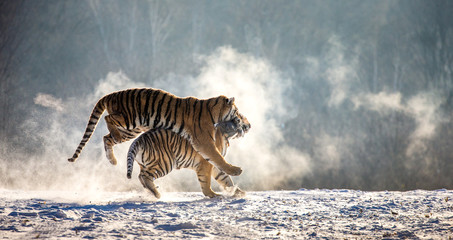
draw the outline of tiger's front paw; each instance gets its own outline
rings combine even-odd
[[[242,173],[242,169],[239,167],[233,166],[231,165],[228,169],[224,169],[224,172],[228,174],[229,175],[234,176],[238,176]]]

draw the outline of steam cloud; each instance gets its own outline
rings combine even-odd
[[[334,36],[329,40],[330,48],[328,52],[322,59],[310,58],[307,61],[315,71],[311,74],[318,74],[324,71],[325,78],[331,89],[328,105],[330,107],[337,107],[347,101],[353,102],[355,110],[362,108],[382,114],[390,114],[396,112],[402,113],[411,118],[415,121],[416,127],[411,135],[406,152],[406,156],[410,158],[426,149],[426,142],[430,140],[435,136],[435,132],[438,125],[445,121],[439,111],[442,100],[436,92],[423,92],[411,97],[405,102],[400,92],[393,92],[383,91],[376,93],[371,93],[360,89],[356,86],[360,82],[357,78],[357,59],[344,59],[344,48],[339,40]],[[319,142],[323,142],[322,147],[335,146],[339,149],[339,145],[345,144],[349,140],[341,141],[325,142],[326,136],[321,135]],[[327,151],[321,159],[336,159],[340,156],[332,157],[328,149],[323,149]],[[319,69],[320,62],[326,62],[326,69]],[[331,136],[327,136],[328,139],[333,139]]]
[[[62,111],[64,107],[63,108],[62,100],[56,98],[51,95],[42,93],[38,93],[36,97],[34,99],[34,103],[42,106],[51,108],[57,111]]]
[[[369,94],[371,93],[362,94],[352,99],[356,108],[361,107],[382,113],[388,113],[392,111],[399,111],[414,119],[416,123],[416,127],[410,138],[410,142],[406,152],[406,156],[410,157],[417,153],[422,152],[426,149],[424,142],[428,141],[434,137],[437,126],[444,121],[439,112],[439,108],[442,100],[433,93],[420,93],[412,97],[406,102],[402,102],[402,98],[401,93],[393,93],[381,92],[377,94]]]

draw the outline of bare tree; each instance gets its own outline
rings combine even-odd
[[[108,44],[104,26],[104,23],[102,18],[100,15],[99,11],[101,3],[100,0],[88,0],[91,9],[96,20],[97,26],[99,30],[100,35],[102,39],[104,53],[109,63],[111,63],[112,59],[110,55],[109,45]]]
[[[17,77],[13,68],[21,59],[16,55],[23,39],[19,38],[20,30],[19,24],[22,24],[20,17],[21,11],[24,1],[15,1],[1,0],[0,3],[0,117],[0,141],[5,142],[11,130],[10,123],[11,125],[11,118],[13,111],[11,97],[14,93],[15,85],[15,81],[17,81]],[[5,149],[0,149],[1,153]]]
[[[151,48],[152,54],[151,62],[152,66],[151,67],[155,73],[158,68],[158,61],[159,53],[164,44],[167,40],[171,31],[170,21],[173,17],[172,12],[165,8],[165,5],[162,5],[162,2],[157,0],[149,0],[149,11],[151,34],[151,44],[152,50]]]

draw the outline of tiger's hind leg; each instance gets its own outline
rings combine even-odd
[[[123,137],[121,142],[116,142],[114,138],[113,138],[111,134],[108,134],[104,136],[104,146],[107,159],[109,160],[112,165],[116,165],[117,164],[117,160],[114,154],[113,146],[119,143],[127,141],[133,139],[141,133],[141,131],[137,130],[132,130],[128,132],[126,133],[128,134],[123,134]]]
[[[221,195],[215,193],[212,189],[211,186],[211,173],[213,166],[205,160],[204,159],[200,159],[199,165],[194,169],[196,171],[199,183],[200,183],[201,188],[204,195],[210,198],[216,197]]]
[[[107,159],[109,160],[111,164],[116,165],[117,163],[116,157],[114,155],[113,146],[115,145],[132,139],[139,135],[142,132],[138,129],[127,130],[121,126],[125,126],[124,119],[121,115],[117,114],[106,115],[105,119],[107,126],[110,133],[104,136],[104,146],[106,154]]]
[[[229,192],[233,192],[233,197],[241,197],[245,196],[245,192],[238,187],[234,185],[233,181],[232,181],[231,177],[224,172],[220,171],[217,167],[213,167],[211,176],[216,180],[223,189]]]
[[[112,114],[105,116],[105,121],[107,125],[107,127],[110,133],[104,136],[104,146],[107,158],[113,166],[117,164],[117,160],[114,154],[113,150],[113,146],[122,142],[122,137],[120,131],[118,130],[118,126],[120,126],[124,124],[124,119],[121,115],[117,114]]]
[[[111,136],[114,140],[115,143],[121,143],[122,141],[122,136],[120,130],[119,132],[119,127],[127,128],[124,117],[122,115],[118,114],[111,114],[106,116],[105,115],[105,120],[106,124]]]
[[[109,160],[112,165],[116,165],[117,163],[116,157],[114,156],[113,147],[115,145],[115,141],[111,135],[112,134],[108,134],[104,136],[104,146],[107,159]]]
[[[151,176],[145,171],[141,171],[139,175],[139,179],[141,183],[146,189],[150,190],[157,199],[159,199],[161,196],[157,189],[156,185],[154,183],[154,178]]]

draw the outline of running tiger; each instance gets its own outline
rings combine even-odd
[[[187,168],[196,171],[203,194],[211,198],[219,195],[211,189],[211,175],[225,190],[234,189],[233,181],[230,176],[214,167],[195,151],[191,145],[187,140],[171,131],[159,129],[148,131],[137,138],[130,146],[127,157],[127,176],[130,180],[133,169],[134,159],[139,165],[141,170],[139,175],[139,179],[142,185],[153,193],[156,198],[160,198],[160,194],[157,189],[154,183],[155,179],[165,176],[174,169]],[[251,125],[244,116],[240,115],[239,117],[227,122],[218,123],[215,138],[215,143],[218,150],[225,156],[229,145],[229,139],[236,137],[241,137],[250,129]],[[245,193],[237,187],[232,195],[237,196],[243,196]]]
[[[91,114],[83,137],[73,156],[67,160],[73,163],[78,158],[83,148],[90,138],[103,112],[107,109],[108,115],[104,118],[110,133],[104,136],[104,145],[107,158],[114,166],[117,162],[112,149],[114,145],[133,139],[143,132],[153,129],[163,129],[170,130],[187,139],[196,151],[222,171],[230,175],[236,176],[241,174],[242,169],[227,163],[215,146],[215,124],[229,121],[239,115],[238,110],[234,103],[234,98],[228,98],[223,95],[207,99],[199,99],[192,97],[181,98],[159,89],[145,88],[141,89],[131,89],[115,92],[102,97],[95,106]]]

